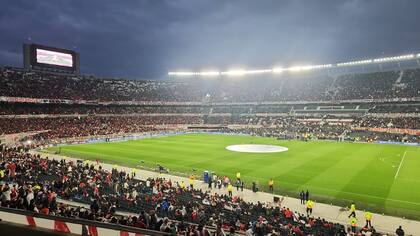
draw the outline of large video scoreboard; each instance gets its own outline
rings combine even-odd
[[[34,44],[25,44],[23,52],[24,52],[24,68],[27,70],[45,71],[63,73],[80,74],[80,57],[78,53],[74,51],[66,49],[56,48],[42,45]]]

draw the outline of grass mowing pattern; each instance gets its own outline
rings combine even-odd
[[[190,174],[194,168],[200,175],[205,170],[215,171],[219,176],[228,175],[231,179],[235,178],[236,172],[240,172],[246,186],[250,187],[252,181],[258,181],[261,189],[266,190],[269,178],[273,178],[276,193],[297,197],[300,190],[309,190],[314,198],[319,201],[343,206],[348,205],[353,201],[357,203],[358,209],[368,209],[374,212],[383,213],[415,219],[420,219],[420,147],[323,141],[313,141],[309,142],[276,140],[272,138],[207,134],[185,134],[179,135],[122,142],[86,144],[65,146],[61,148],[61,154],[74,157],[94,160],[99,159],[105,162],[134,167],[140,165],[154,167],[159,163],[172,170]],[[232,152],[225,149],[226,146],[236,144],[252,144],[270,144],[288,147],[289,151],[278,153],[257,154]],[[56,151],[58,147],[52,147],[49,151]],[[405,157],[402,164],[401,161],[405,152]],[[397,169],[401,165],[397,176]]]

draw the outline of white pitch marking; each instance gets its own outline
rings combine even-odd
[[[271,145],[251,144],[242,144],[238,145],[231,145],[226,147],[227,150],[232,151],[239,152],[258,153],[268,153],[283,152],[288,150],[288,148],[280,146]]]
[[[407,151],[405,151],[401,160],[398,168],[396,173],[394,177],[394,179],[396,179],[398,175],[403,162],[406,155]]]

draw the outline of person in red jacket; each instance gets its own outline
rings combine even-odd
[[[293,212],[288,208],[284,211],[284,215],[287,221],[288,223],[289,221],[289,223],[293,221]]]
[[[16,164],[13,162],[11,162],[7,167],[8,170],[9,168],[9,177],[11,178],[15,178],[16,174]]]

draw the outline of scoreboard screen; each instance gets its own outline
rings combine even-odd
[[[24,68],[29,71],[33,70],[40,71],[45,71],[63,73],[76,74],[80,74],[80,54],[75,51],[62,48],[57,48],[43,45],[35,44],[23,44],[24,64]]]
[[[71,54],[54,51],[46,50],[37,48],[36,51],[36,62],[39,63],[51,65],[61,66],[68,67],[73,67],[73,55]]]

